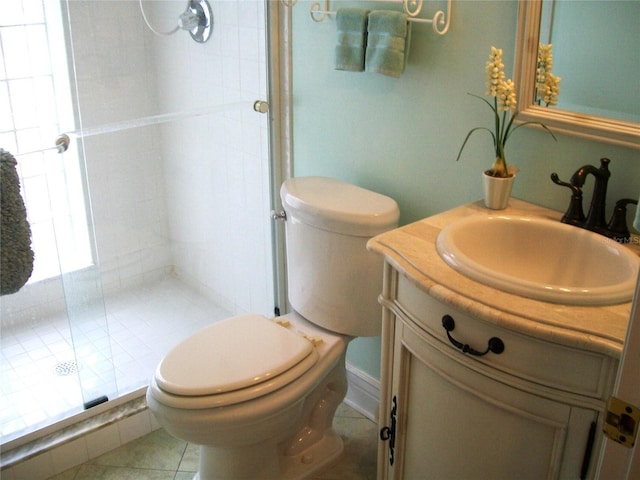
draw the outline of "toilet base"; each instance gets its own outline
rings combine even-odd
[[[330,427],[325,432],[323,438],[301,453],[291,456],[276,456],[274,451],[262,445],[257,449],[252,448],[234,449],[233,452],[223,449],[200,446],[200,461],[199,472],[194,475],[193,480],[211,480],[246,479],[257,480],[254,475],[258,474],[262,480],[303,480],[316,473],[334,462],[343,453],[343,442],[341,437]],[[246,465],[247,471],[243,472],[239,465]],[[261,465],[256,474],[256,464]],[[229,470],[234,472],[229,476]]]
[[[266,479],[271,478],[279,480],[302,480],[330,465],[339,458],[344,449],[344,445],[339,435],[329,427],[321,440],[299,454],[290,456],[270,456],[271,460],[279,460],[279,465],[270,465],[269,457],[265,457],[261,463],[263,468],[261,474]],[[217,478],[224,479],[228,478],[225,474],[219,475],[224,470],[226,461],[234,464],[234,478],[243,478],[242,473],[237,470],[237,459],[229,455],[229,452],[222,452],[218,449],[213,449],[201,445],[200,450],[201,459],[206,457],[205,462],[200,462],[200,472],[196,473],[192,480],[212,480]],[[207,471],[213,456],[216,457],[216,461],[212,462],[215,467],[216,473]],[[255,471],[251,465],[248,478],[254,479]],[[235,451],[242,456],[255,452],[242,452]],[[264,452],[268,451],[263,445],[260,449]]]
[[[343,442],[340,436],[336,434],[334,430],[331,428],[325,432],[323,439],[313,445],[305,451],[297,455],[290,457],[281,457],[282,480],[301,480],[306,478],[333,463],[343,453]]]
[[[340,360],[327,376],[303,402],[298,432],[285,439],[274,438],[251,445],[228,447],[200,445],[199,473],[193,480],[304,480],[335,461],[343,451],[343,442],[332,426],[336,410],[346,395],[347,386],[343,352]]]

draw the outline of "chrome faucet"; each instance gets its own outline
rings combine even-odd
[[[569,188],[572,193],[569,206],[561,220],[562,222],[583,228],[606,236],[619,242],[626,243],[630,241],[630,233],[626,224],[626,208],[628,204],[637,204],[637,200],[627,199],[622,199],[617,202],[610,223],[606,222],[605,212],[607,187],[610,175],[609,166],[610,160],[602,157],[599,168],[591,165],[581,166],[572,176],[569,182],[562,182],[554,171],[551,175],[551,180],[555,183]],[[583,194],[582,189],[588,175],[594,175],[595,181],[588,215],[584,216],[583,205]]]

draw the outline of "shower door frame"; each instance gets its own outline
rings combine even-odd
[[[283,208],[279,194],[282,183],[293,176],[293,150],[292,51],[291,9],[282,0],[264,0],[266,6],[267,70],[269,105],[271,182],[272,212],[282,212]],[[272,232],[272,244],[274,264],[274,314],[283,314],[292,310],[288,301],[286,253],[284,223],[273,217]]]

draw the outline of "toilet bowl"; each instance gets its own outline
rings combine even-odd
[[[283,184],[281,195],[287,216],[286,233],[289,288],[289,299],[294,311],[283,316],[270,318],[257,314],[242,315],[216,323],[197,332],[174,347],[159,364],[147,392],[147,403],[159,423],[173,435],[200,446],[200,465],[195,480],[226,479],[285,480],[306,478],[335,460],[343,450],[342,441],[332,428],[333,417],[347,390],[345,356],[348,343],[354,336],[379,334],[381,317],[377,296],[381,290],[382,260],[365,250],[367,238],[398,225],[398,207],[392,199],[336,180],[319,177],[303,177],[289,180]]]
[[[179,345],[187,347],[183,352],[171,351],[159,366],[148,390],[147,403],[158,420],[172,435],[201,446],[199,478],[203,480],[237,478],[258,479],[305,478],[296,472],[314,462],[328,463],[342,452],[342,441],[331,429],[333,414],[346,393],[346,375],[344,371],[344,357],[349,337],[324,330],[308,322],[295,312],[276,319],[279,323],[258,315],[236,317],[223,321],[193,335]],[[171,386],[158,386],[158,377],[164,375],[163,367],[173,355],[181,355],[198,340],[214,342],[210,350],[201,351],[193,350],[189,375],[196,376],[200,371],[198,365],[206,365],[209,353],[220,343],[230,350],[245,353],[249,349],[244,337],[251,332],[263,334],[270,330],[270,340],[283,336],[274,348],[281,348],[280,352],[300,356],[297,339],[309,346],[309,353],[289,368],[258,383],[254,383],[254,378],[246,378],[247,385],[230,392],[214,387],[220,392],[208,394],[202,389],[195,396],[171,392]],[[215,336],[217,327],[225,324],[252,328],[233,338]],[[262,368],[261,351],[245,357],[255,362],[256,370]],[[310,426],[304,420],[314,416]],[[291,337],[295,337],[292,345],[287,344]],[[238,449],[235,455],[230,455],[233,449]]]

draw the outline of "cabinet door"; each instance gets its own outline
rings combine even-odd
[[[395,330],[393,379],[391,385],[397,400],[397,426],[395,442],[394,465],[388,468],[388,477],[395,480],[532,479],[579,478],[591,424],[598,418],[595,411],[571,406],[544,398],[494,379],[476,368],[464,354],[445,345],[412,325],[397,319]]]

